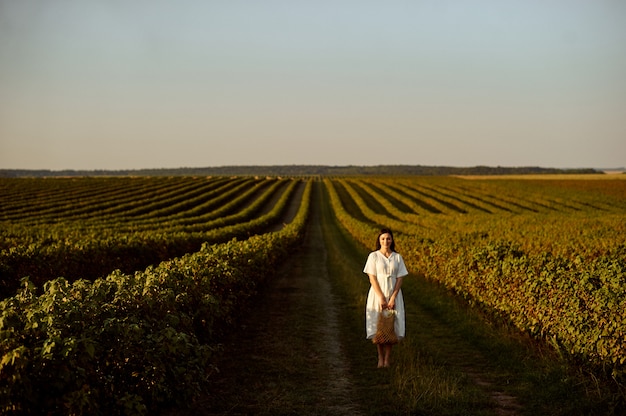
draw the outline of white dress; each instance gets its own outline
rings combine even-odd
[[[393,292],[397,278],[409,275],[402,257],[399,253],[393,252],[388,259],[378,250],[370,253],[367,259],[363,272],[367,274],[376,276],[379,285],[383,293],[388,300]],[[380,311],[380,300],[372,287],[370,287],[366,303],[366,329],[367,339],[371,339],[376,334],[378,315]],[[399,339],[405,338],[405,312],[402,291],[400,290],[395,301],[395,309],[397,313],[395,325],[395,331]]]

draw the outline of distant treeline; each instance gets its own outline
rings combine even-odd
[[[486,166],[464,167],[404,165],[352,166],[300,165],[277,165],[271,166],[252,165],[248,166],[229,166],[189,168],[188,167],[127,170],[38,170],[0,169],[0,177],[39,177],[84,176],[211,176],[235,175],[290,176],[317,176],[368,175],[416,175],[435,176],[458,175],[493,175],[516,174],[594,174],[603,172],[592,168],[570,169],[545,168],[537,167],[492,167]]]

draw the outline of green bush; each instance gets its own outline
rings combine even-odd
[[[45,283],[42,294],[38,295],[35,286],[27,279],[22,279],[22,287],[16,296],[3,300],[0,304],[0,409],[4,414],[52,414],[97,415],[104,414],[143,415],[165,406],[187,404],[206,387],[207,375],[213,370],[212,359],[217,352],[220,337],[236,319],[261,282],[271,275],[278,260],[296,245],[301,237],[308,212],[311,185],[309,181],[296,219],[281,231],[254,236],[244,241],[233,240],[223,244],[204,244],[201,250],[130,275],[117,271],[102,279],[69,281],[60,277]]]

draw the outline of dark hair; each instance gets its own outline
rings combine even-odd
[[[392,241],[390,248],[393,251],[395,251],[395,240],[393,236],[393,234],[391,230],[386,228],[382,228],[384,229],[381,229],[377,237],[376,242],[376,250],[379,250],[381,247],[380,240],[380,236],[384,234],[390,234]]]

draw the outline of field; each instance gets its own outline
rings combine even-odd
[[[448,289],[484,313],[548,345],[587,372],[622,387],[626,378],[626,243],[626,182],[618,175],[541,177],[394,177],[352,176],[318,178],[180,177],[0,179],[0,264],[2,300],[0,305],[1,407],[5,413],[22,414],[34,409],[49,409],[50,413],[93,414],[101,413],[142,414],[167,405],[183,405],[204,391],[222,339],[278,264],[301,244],[308,219],[312,184],[320,185],[328,196],[327,207],[356,245],[370,247],[380,226],[393,228],[398,246],[413,274]]]

